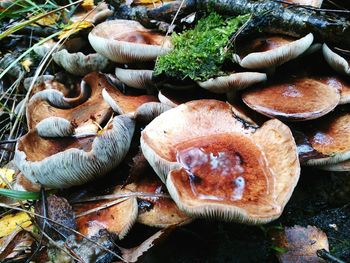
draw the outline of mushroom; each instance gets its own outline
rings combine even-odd
[[[262,69],[274,67],[281,65],[291,60],[296,58],[308,50],[312,43],[314,38],[311,32],[309,34],[300,39],[296,40],[294,38],[283,36],[271,36],[261,37],[256,39],[252,41],[237,44],[236,52],[233,56],[233,60],[238,63],[241,67],[251,69]]]
[[[345,112],[337,111],[318,120],[303,124],[298,130],[302,132],[301,135],[304,136],[298,143],[299,154],[301,159],[305,165],[315,165],[320,166],[334,164],[350,159],[350,114]]]
[[[317,167],[317,168],[328,171],[339,172],[349,172],[350,170],[350,159],[335,164],[331,164],[320,166]]]
[[[92,5],[83,8],[85,9],[80,12],[78,12],[71,16],[70,21],[74,23],[76,22],[85,21],[93,23],[98,23],[104,20],[110,16],[113,15],[113,11],[109,9],[107,4],[104,2],[100,2],[96,6]]]
[[[287,0],[286,2],[294,4],[310,6],[317,8],[320,8],[322,6],[323,0]]]
[[[73,75],[82,76],[94,71],[102,71],[108,64],[108,59],[97,53],[86,55],[80,52],[76,53],[70,53],[65,49],[60,51],[53,54],[53,60],[60,66]]]
[[[140,89],[147,89],[147,91],[150,87],[154,86],[154,84],[152,80],[153,70],[142,70],[128,69],[116,68],[115,70],[115,74],[116,76],[121,82],[130,87]]]
[[[165,186],[159,179],[153,171],[143,175],[143,178],[140,178],[134,182],[125,186],[125,189],[135,192],[141,193],[138,197],[139,213],[137,220],[139,223],[153,227],[158,227],[162,228],[171,226],[172,225],[176,225],[188,223],[192,220],[191,218],[179,209],[175,203],[168,194]]]
[[[309,76],[306,77],[294,76],[289,77],[284,75],[278,79],[268,82],[264,87],[257,87],[254,89],[245,90],[242,95],[243,102],[252,109],[262,114],[270,117],[277,118],[288,121],[301,121],[315,119],[325,115],[334,109],[339,104],[341,96],[340,91],[341,84],[334,79],[325,79]]]
[[[137,21],[125,20],[118,19],[120,20],[110,20],[97,25],[90,33],[88,37],[91,45],[96,51],[114,62],[125,63],[154,60],[157,56],[162,55],[170,51],[171,47],[170,41],[165,37],[155,32],[145,28],[139,23]]]
[[[108,121],[112,115],[112,108],[119,114],[133,114],[139,106],[146,102],[155,101],[155,97],[147,95],[136,96],[126,95],[110,84],[106,76],[100,73],[94,72],[84,77],[81,86],[81,92],[77,97],[71,98],[64,97],[62,93],[52,89],[42,91],[37,93],[31,98],[27,107],[27,122],[30,130],[38,126],[39,122],[44,121],[44,124],[39,125],[40,133],[41,136],[50,136],[60,130],[54,129],[53,133],[47,128],[61,126],[64,131],[70,132],[73,125],[76,134],[83,133],[95,133],[104,122]],[[41,126],[46,128],[40,130]]]
[[[323,49],[322,47],[324,57],[328,64],[336,71],[342,74],[350,76],[350,57],[347,57],[345,58],[339,55],[333,51],[325,44],[323,44]]]
[[[177,90],[167,89],[161,89],[158,93],[158,98],[160,102],[169,106],[173,108],[183,103],[185,103],[193,100],[204,99],[212,99],[225,100],[225,97],[220,94],[216,94],[208,91],[206,90],[201,90],[199,93],[198,89],[194,88],[195,89],[190,89],[185,92]]]
[[[138,214],[138,206],[136,196],[129,196],[131,197],[117,199],[113,201],[109,200],[102,200],[90,202],[84,202],[74,207],[74,209],[76,216],[77,230],[84,235],[91,237],[97,235],[101,229],[106,229],[108,232],[117,234],[119,239],[123,239],[130,230],[136,221]],[[128,194],[132,192],[124,189],[122,191],[118,185],[112,194],[117,195]]]
[[[254,224],[270,222],[280,216],[299,178],[300,168],[296,146],[289,128],[278,120],[270,120],[260,127],[245,122],[243,113],[239,118],[233,113],[237,111],[230,104],[215,100],[198,100],[182,104],[162,114],[153,120],[141,133],[141,147],[145,157],[157,174],[166,185],[170,194],[180,209],[193,216],[215,217],[227,220]]]
[[[267,77],[265,73],[253,72],[239,72],[233,73],[227,76],[222,76],[210,79],[205,81],[201,81],[197,82],[199,86],[212,92],[217,93],[225,93],[234,92],[239,90],[244,89],[257,83],[266,81]]]
[[[135,126],[134,122],[130,117],[123,115],[115,117],[105,130],[101,133],[80,138],[72,137],[46,138],[40,136],[36,130],[32,130],[18,140],[14,159],[15,163],[25,176],[32,181],[53,188],[64,188],[76,185],[80,185],[104,175],[119,164],[124,158],[129,149]]]

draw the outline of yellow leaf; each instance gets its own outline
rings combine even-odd
[[[21,64],[26,71],[28,72],[30,71],[30,67],[33,63],[30,59],[26,59],[22,61]]]
[[[77,21],[79,22],[75,22],[68,26],[64,28],[62,32],[59,34],[58,38],[60,39],[68,37],[73,34],[79,32],[79,31],[93,26],[94,25],[90,22],[86,21]]]
[[[0,168],[0,188],[3,188],[7,186],[7,182],[12,182],[13,178],[15,174],[15,171],[11,169],[4,168]],[[5,181],[4,179],[5,177]]]
[[[42,26],[46,26],[55,24],[59,19],[59,15],[57,13],[53,13],[51,14],[46,16],[36,21],[36,23]],[[39,14],[38,16],[42,15],[43,14]]]
[[[94,6],[94,1],[92,0],[84,0],[81,5],[83,7],[86,9],[87,8],[93,8]]]
[[[7,215],[1,218],[0,221],[0,237],[3,237],[9,235],[19,227],[24,228],[29,227],[32,223],[30,220],[30,218],[27,213],[23,212],[19,212],[19,213]]]

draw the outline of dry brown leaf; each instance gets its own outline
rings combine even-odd
[[[50,195],[46,200],[46,216],[55,222],[59,223],[73,229],[76,229],[76,226],[73,209],[65,198],[59,197],[54,195]],[[63,234],[66,238],[73,233],[69,230],[56,224],[50,221],[46,221],[53,227],[49,228],[45,228],[46,232],[49,232],[51,237],[55,239],[62,239]],[[36,207],[36,212],[41,215],[44,215],[44,210],[42,206],[42,202],[39,202]],[[43,228],[43,219],[38,218],[39,225]]]
[[[160,242],[165,238],[173,231],[175,227],[168,227],[157,232],[139,245],[133,248],[128,249],[122,248],[120,248],[122,253],[122,257],[128,262],[137,262],[142,255],[143,255],[154,246]]]
[[[273,234],[273,240],[277,248],[284,250],[282,253],[278,253],[277,256],[280,262],[284,263],[313,262],[326,262],[317,256],[317,250],[325,249],[325,250],[329,251],[329,247],[327,235],[323,231],[313,226],[304,227],[300,226],[295,226],[293,227],[286,227],[283,231]]]
[[[8,183],[12,182],[13,179],[15,174],[15,170],[7,168],[0,168],[0,188],[3,188],[7,186],[7,182]]]

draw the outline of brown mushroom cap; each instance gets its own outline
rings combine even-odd
[[[251,69],[258,69],[274,67],[281,65],[286,62],[290,60],[294,59],[304,53],[311,45],[313,41],[313,36],[311,33],[300,39],[296,40],[292,38],[284,36],[275,36],[261,37],[247,43],[243,43],[237,44],[236,50],[236,54],[233,55],[233,59],[238,63],[239,63],[241,67]]]
[[[117,234],[120,240],[121,239],[126,236],[129,231],[136,221],[138,214],[138,206],[136,197],[132,196],[127,198],[126,200],[122,200],[116,204],[97,211],[80,216],[76,217],[77,230],[84,235],[91,237],[98,234],[101,229],[105,229],[109,232]],[[107,205],[112,201],[110,200],[101,200],[103,201],[90,202],[86,203],[86,202],[74,207],[75,214],[77,215],[89,212],[93,209]],[[131,191],[125,190],[120,190],[118,186],[114,193],[115,194],[127,194]]]
[[[84,77],[81,86],[81,91],[77,98],[67,98],[61,93],[56,90],[46,90],[39,92],[33,96],[29,102],[27,109],[27,120],[29,129],[35,128],[37,124],[45,119],[45,127],[52,125],[62,125],[66,127],[64,119],[71,123],[75,128],[76,133],[96,132],[100,124],[108,120],[112,115],[112,108],[119,114],[123,114],[134,113],[138,107],[144,103],[157,100],[156,97],[147,95],[136,96],[126,95],[110,84],[106,76],[100,73],[94,72]],[[57,117],[63,119],[57,122]]]
[[[340,102],[340,90],[341,84],[334,79],[327,79],[323,80],[318,78],[306,77],[292,77],[278,81],[274,81],[269,83],[263,87],[258,87],[254,89],[247,90],[243,92],[242,97],[245,104],[254,110],[264,115],[290,121],[298,121],[314,119],[318,118],[332,111]]]
[[[154,60],[157,56],[162,55],[170,51],[171,44],[164,36],[145,28],[139,22],[128,20],[110,20],[102,23],[96,26],[89,34],[89,41],[93,48],[99,53],[115,62],[122,63],[126,63],[142,61],[149,61]]]
[[[169,89],[161,89],[158,93],[158,98],[160,102],[167,105],[171,107],[175,107],[183,103],[189,102],[189,101],[201,99],[226,99],[220,95],[210,92],[206,90],[201,90],[199,93],[198,89],[194,88],[195,89],[190,89],[185,91]]]
[[[307,165],[325,165],[338,163],[345,160],[350,159],[350,114],[343,112],[335,112],[337,113],[330,114],[316,121],[311,122],[309,125],[303,125],[303,131],[309,144],[309,151],[315,151],[320,154],[311,156],[305,163]]]
[[[152,195],[162,194],[165,196],[154,197],[148,196],[150,197],[140,195],[138,198],[139,200],[139,213],[137,221],[142,224],[147,225],[153,227],[159,227],[163,228],[168,226],[188,223],[192,220],[190,217],[180,210],[170,196],[167,196],[167,190],[165,186],[153,172],[144,175],[144,177],[131,184],[125,186],[125,189],[135,192]]]
[[[80,93],[77,97],[71,98],[64,97],[62,93],[54,89],[44,90],[35,94],[30,100],[27,107],[27,121],[29,129],[35,128],[38,123],[47,118],[58,117],[67,120],[75,126],[93,126],[97,132],[98,127],[95,123],[101,124],[110,118],[113,113],[108,104],[104,102],[102,95],[102,89],[109,85],[105,77],[101,74],[95,73],[91,73],[84,78],[81,84],[81,89]]]
[[[73,137],[55,138],[44,138],[39,136],[35,129],[20,138],[17,144],[14,160],[17,166],[27,178],[34,182],[38,182],[46,186],[54,188],[60,188],[69,187],[73,185],[80,185],[104,175],[113,168],[117,166],[124,158],[129,149],[134,130],[134,121],[127,116],[123,115],[114,118],[105,131],[101,134],[78,138]]]
[[[330,66],[336,71],[342,74],[350,76],[350,59],[349,57],[345,58],[339,55],[333,51],[325,44],[323,44],[323,54],[325,59]]]
[[[247,126],[233,114],[233,107],[223,102],[214,100],[199,100],[183,104],[164,113],[151,122],[143,131],[141,135],[141,147],[144,155],[158,175],[165,182],[170,194],[181,210],[191,215],[211,217],[218,217],[222,219],[250,223],[261,223],[268,222],[279,217],[299,178],[300,168],[295,142],[288,127],[276,119],[269,121],[259,128]]]

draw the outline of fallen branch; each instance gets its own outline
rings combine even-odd
[[[199,11],[214,10],[219,13],[224,15],[233,16],[245,14],[249,13],[254,15],[254,17],[244,33],[246,34],[261,33],[279,33],[297,37],[303,36],[311,32],[313,33],[317,41],[322,42],[326,42],[345,49],[350,49],[350,20],[346,11],[342,16],[336,12],[324,11],[321,9],[312,9],[301,6],[293,5],[288,6],[280,2],[271,0],[220,0],[216,1],[208,0],[185,0],[181,10],[178,20],[195,11]],[[139,6],[128,9],[125,5],[121,5],[117,12],[118,16],[122,18],[133,19],[140,21],[141,23],[151,25],[153,20],[171,22],[182,1],[174,1],[165,4],[158,8],[153,9],[149,9]]]

